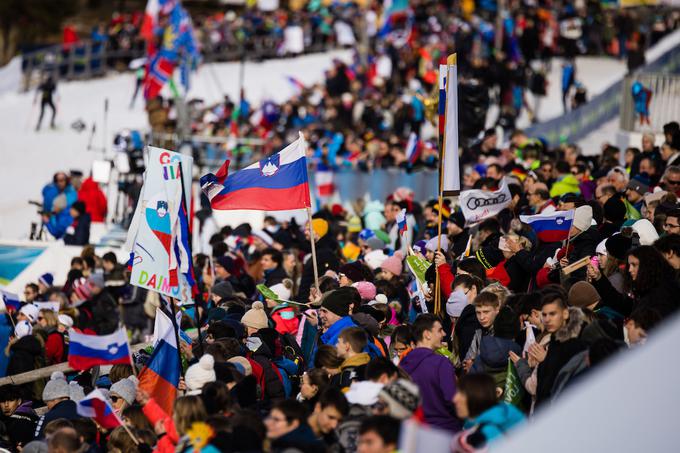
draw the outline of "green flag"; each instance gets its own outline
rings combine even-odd
[[[509,358],[507,368],[504,392],[503,394],[504,398],[504,402],[520,407],[522,401],[524,390],[523,386],[520,380],[513,362]]]
[[[406,263],[409,269],[418,280],[421,284],[425,284],[425,274],[431,263],[423,258],[419,256],[415,255],[411,255],[406,258]]]
[[[275,301],[279,301],[279,298],[277,294],[265,285],[263,284],[260,284],[256,285],[257,290],[267,299],[270,299]]]

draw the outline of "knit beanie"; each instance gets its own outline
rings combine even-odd
[[[591,283],[584,281],[577,281],[570,289],[568,295],[568,304],[575,307],[584,308],[600,301],[601,297],[595,288]]]
[[[276,284],[270,287],[270,290],[274,292],[277,296],[279,300],[290,300],[291,295],[292,281],[286,279],[284,281]],[[289,282],[289,286],[286,286],[286,280]]]
[[[398,277],[401,276],[403,269],[402,261],[404,256],[398,250],[394,255],[386,259],[380,266],[381,269],[391,272],[394,275]]]
[[[62,398],[69,398],[70,395],[69,386],[66,380],[64,373],[60,371],[56,371],[51,374],[50,380],[46,384],[43,390],[42,396],[42,400],[46,402]]]
[[[364,275],[363,266],[358,261],[353,263],[348,263],[341,266],[338,270],[338,274],[343,274],[350,280],[354,283],[365,280]]]
[[[372,250],[381,250],[385,247],[385,243],[379,238],[377,236],[373,236],[366,240],[366,246]]]
[[[371,406],[377,403],[380,392],[383,388],[384,384],[368,381],[354,381],[345,394],[347,401],[351,404],[355,404],[365,406]]]
[[[409,418],[417,408],[420,402],[420,392],[416,384],[405,379],[399,379],[383,387],[379,394],[380,399],[387,403],[389,410],[389,415],[395,418],[402,420]]]
[[[58,323],[66,327],[67,329],[73,327],[74,322],[71,316],[65,314],[61,314],[59,315],[58,316]]]
[[[252,374],[252,365],[249,360],[242,356],[235,356],[228,359],[228,363],[233,363],[237,368],[244,376],[248,376]]]
[[[621,261],[625,260],[626,255],[628,251],[632,245],[632,239],[622,234],[616,234],[606,239],[605,246],[609,255]]]
[[[373,250],[365,255],[364,260],[371,270],[375,270],[381,267],[384,261],[388,258],[383,251],[384,250]]]
[[[349,308],[351,301],[348,295],[338,290],[333,290],[324,295],[321,305],[321,307],[339,316],[343,317],[349,315]]]
[[[356,261],[360,255],[361,251],[360,247],[355,244],[351,242],[347,242],[342,249],[342,253],[343,257],[349,261]]]
[[[89,299],[92,295],[91,289],[88,283],[86,278],[82,277],[73,282],[72,287],[79,301],[83,302]]]
[[[597,245],[596,250],[596,254],[608,255],[608,253],[606,247],[606,243],[607,239],[605,238]]]
[[[352,284],[352,287],[357,289],[360,295],[362,300],[369,301],[375,298],[377,290],[374,284],[370,282],[364,281],[360,281]]]
[[[466,226],[465,225],[466,220],[462,211],[457,211],[453,213],[449,219],[450,222],[452,222],[462,229]]]
[[[426,250],[426,245],[427,241],[423,240],[418,240],[413,246],[413,250],[417,253],[425,254]]]
[[[30,322],[26,320],[21,320],[23,321],[17,322],[14,330],[14,334],[16,338],[21,338],[32,334],[32,326]]]
[[[47,287],[49,287],[53,286],[54,276],[50,273],[46,273],[42,275],[41,275],[39,279],[39,282]]]
[[[216,381],[216,376],[214,368],[214,359],[212,355],[208,354],[205,354],[200,358],[199,362],[192,365],[186,371],[184,379],[188,390],[187,394],[192,395],[196,395],[200,394],[203,387],[207,383]]]
[[[451,293],[446,303],[446,310],[448,315],[454,317],[460,317],[461,314],[464,308],[468,305],[468,301],[464,291],[460,290],[456,290]]]
[[[584,231],[591,227],[593,214],[592,207],[588,205],[584,205],[577,208],[576,207],[573,222],[573,226],[582,231]]]
[[[645,219],[640,219],[633,224],[632,228],[638,235],[640,239],[640,245],[652,245],[659,237],[657,232],[653,225],[649,220]]]
[[[604,218],[609,221],[613,223],[618,224],[622,223],[625,219],[626,213],[626,207],[622,200],[618,197],[611,197],[604,203],[603,210]]]
[[[312,229],[316,235],[320,238],[324,237],[327,233],[329,228],[328,222],[326,220],[322,219],[313,219],[312,222]]]
[[[113,384],[110,389],[110,393],[115,393],[121,397],[130,405],[134,403],[138,385],[139,381],[135,376],[131,376],[120,380]]]
[[[357,233],[361,231],[362,227],[361,218],[355,215],[354,215],[349,218],[347,229],[349,233]]]
[[[212,294],[217,295],[220,299],[224,299],[232,296],[234,292],[232,285],[226,281],[222,281],[213,286],[211,290]]]
[[[508,306],[502,306],[493,323],[494,332],[494,336],[500,338],[513,340],[520,334],[520,322],[516,313]]]
[[[79,383],[75,381],[71,381],[69,384],[69,399],[77,403],[85,398],[85,394],[84,389]]]
[[[246,326],[256,329],[260,329],[268,327],[268,320],[267,316],[265,312],[263,303],[259,301],[255,301],[252,305],[252,308],[245,313],[241,319],[241,323]]]
[[[39,314],[39,308],[35,304],[31,303],[26,303],[28,304],[23,305],[19,311],[19,313],[25,315],[29,320],[32,324],[36,322]]]

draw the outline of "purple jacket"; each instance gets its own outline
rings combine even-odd
[[[448,359],[427,348],[415,348],[404,357],[399,364],[411,377],[418,386],[421,393],[423,411],[427,424],[454,432],[461,430],[462,422],[456,417],[452,399],[456,392],[456,380],[454,367]]]

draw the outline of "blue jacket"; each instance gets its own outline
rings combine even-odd
[[[525,416],[518,408],[511,404],[502,402],[487,410],[474,419],[470,419],[465,422],[464,428],[469,429],[477,427],[486,438],[487,444],[507,433],[511,429],[525,421]]]
[[[50,410],[38,420],[35,435],[38,440],[44,438],[44,428],[50,421],[62,418],[69,420],[81,418],[76,409],[77,406],[75,402],[71,400],[65,400],[58,403]]]
[[[342,318],[332,325],[330,327],[322,336],[321,334],[321,340],[323,344],[327,344],[333,346],[337,344],[339,334],[343,330],[348,327],[355,327],[356,325],[351,317],[349,315]]]
[[[48,221],[45,225],[48,231],[57,239],[61,239],[65,234],[69,226],[73,223],[73,219],[69,212],[69,208],[66,208],[56,214],[51,216]]]
[[[50,183],[44,187],[42,191],[43,201],[43,210],[46,211],[51,212],[54,199],[60,194],[58,187],[54,183]],[[77,199],[77,193],[74,188],[70,184],[64,189],[64,193],[66,197],[66,211]]]

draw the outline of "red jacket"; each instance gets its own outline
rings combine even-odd
[[[64,338],[60,333],[55,331],[49,334],[46,341],[45,346],[45,356],[48,367],[50,365],[58,364],[64,361]]]
[[[165,431],[165,435],[161,437],[158,441],[154,452],[163,453],[174,453],[177,444],[179,440],[172,417],[167,414],[152,398],[143,407],[143,412],[153,427],[161,420]]]
[[[451,271],[451,268],[449,264],[443,262],[437,269],[440,279],[440,286],[442,293],[445,302],[449,297],[452,292],[452,288],[454,281],[455,277]]]
[[[84,202],[86,208],[86,212],[90,215],[92,222],[103,222],[106,220],[107,210],[107,200],[104,194],[96,182],[91,177],[84,180],[78,192],[78,200]]]

